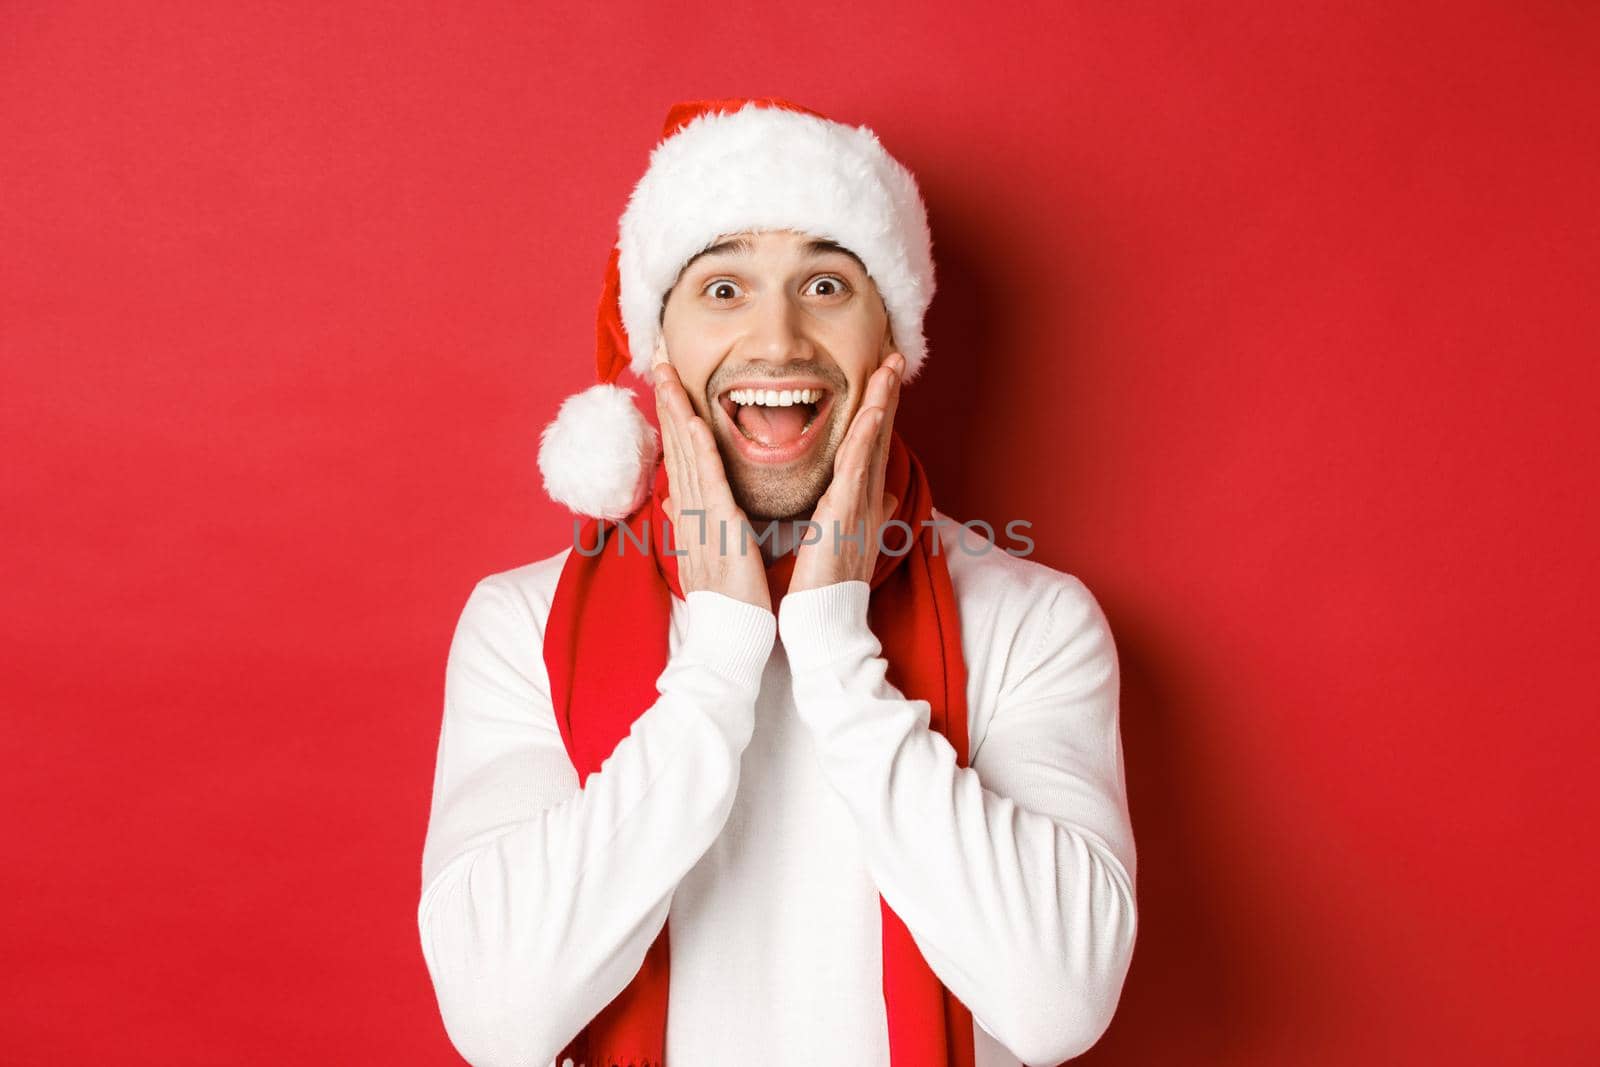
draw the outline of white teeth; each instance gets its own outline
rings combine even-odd
[[[780,406],[790,406],[801,403],[809,404],[818,402],[823,397],[823,391],[819,389],[776,390],[741,389],[732,391],[728,396],[733,403],[741,405]]]

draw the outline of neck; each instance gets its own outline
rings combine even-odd
[[[767,534],[770,528],[771,532],[761,543],[760,548],[764,562],[769,565],[775,560],[794,550],[800,538],[808,529],[802,524],[811,517],[811,511],[781,519],[752,521],[752,527],[757,534]]]

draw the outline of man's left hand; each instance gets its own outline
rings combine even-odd
[[[845,439],[835,457],[833,478],[813,511],[812,520],[820,531],[820,539],[800,546],[787,592],[792,593],[852,580],[870,580],[875,565],[882,524],[898,505],[898,499],[883,490],[887,456],[905,363],[904,355],[891,351],[869,379],[862,404],[854,416]],[[811,538],[816,531],[808,529],[804,537]]]

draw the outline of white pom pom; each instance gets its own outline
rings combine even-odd
[[[608,519],[621,519],[635,510],[646,499],[659,450],[659,435],[634,405],[632,390],[603,382],[564,399],[555,419],[542,431],[538,463],[548,495],[577,514]]]

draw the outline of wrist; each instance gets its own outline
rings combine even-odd
[[[792,669],[804,669],[852,656],[877,655],[882,647],[868,625],[871,586],[865,579],[847,579],[814,588],[790,591],[780,603],[777,619],[778,638],[784,646]]]
[[[761,678],[775,642],[777,628],[775,615],[768,607],[752,603],[718,591],[703,589],[686,593],[687,620],[679,655],[703,664],[743,688],[752,691],[758,690]]]

